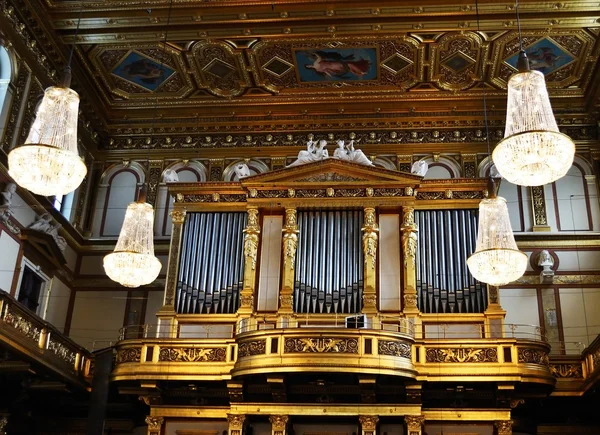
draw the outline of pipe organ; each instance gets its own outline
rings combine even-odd
[[[415,210],[415,216],[419,230],[417,256],[417,301],[420,311],[426,313],[481,313],[487,308],[487,293],[485,284],[476,281],[468,271],[466,260],[475,249],[478,221],[478,209],[458,209],[456,210]]]
[[[183,231],[177,287],[176,311],[181,314],[235,313],[239,307],[240,292],[243,286],[244,255],[243,250],[243,231],[246,224],[247,214],[243,212],[203,212],[199,213],[188,213]]]
[[[361,229],[364,214],[362,210],[304,210],[297,213],[299,235],[295,266],[294,293],[294,311],[300,313],[356,313],[361,312],[364,281],[363,254],[361,235]]]

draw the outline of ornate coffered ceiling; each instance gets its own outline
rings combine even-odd
[[[395,145],[395,150],[420,138],[430,144],[466,143],[484,147],[486,141],[481,137],[482,102],[484,91],[488,100],[493,138],[501,134],[507,80],[516,69],[516,58],[519,48],[513,1],[480,0],[481,27],[478,31],[473,0],[377,1],[268,0],[264,1],[219,0],[174,0],[168,27],[169,0],[151,0],[141,3],[131,0],[84,0],[80,30],[75,38],[80,3],[60,0],[3,0],[13,4],[13,12],[35,31],[42,31],[59,52],[65,49],[59,45],[77,42],[77,77],[101,123],[102,145],[106,150],[281,147],[297,146],[299,138],[309,134],[365,137],[364,143]],[[524,42],[533,66],[545,74],[555,110],[565,128],[587,129],[583,140],[596,140],[595,121],[600,102],[598,66],[600,17],[597,1],[552,1],[520,0]],[[168,31],[167,45],[161,42]]]

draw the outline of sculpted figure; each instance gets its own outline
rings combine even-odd
[[[323,160],[329,158],[328,152],[326,148],[327,144],[327,140],[320,140],[318,143],[310,139],[307,143],[307,151],[303,150],[299,152],[297,160],[288,166],[290,167],[313,162]]]
[[[13,196],[16,192],[16,184],[14,183],[8,183],[5,188],[3,192],[0,193],[0,207],[5,207],[10,208],[10,207],[12,203],[12,198]]]
[[[59,249],[63,250],[66,248],[67,244],[66,240],[57,233],[61,226],[61,224],[52,225],[52,218],[49,213],[45,213],[35,219],[35,221],[27,228],[34,230],[42,232],[47,234],[53,237]]]
[[[334,153],[334,158],[347,161],[370,166],[373,166],[373,163],[366,156],[361,150],[356,150],[354,147],[354,140],[351,140],[349,144],[346,147],[344,140],[338,140],[337,143],[338,147]]]
[[[552,256],[549,252],[548,250],[544,250],[542,251],[541,251],[538,257],[537,265],[542,267],[544,271],[549,271],[552,267],[554,264],[554,260]]]
[[[428,170],[428,166],[427,162],[423,160],[419,160],[412,165],[411,169],[411,173],[415,175],[417,175],[423,177],[425,176]]]
[[[238,163],[234,168],[234,170],[238,178],[239,179],[250,176],[251,174],[248,165],[244,163]]]
[[[179,182],[179,178],[178,174],[175,170],[171,169],[167,169],[164,173],[164,182],[167,183]]]

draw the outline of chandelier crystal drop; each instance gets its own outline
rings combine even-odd
[[[122,228],[114,251],[104,257],[104,269],[109,278],[124,286],[133,288],[152,283],[157,278],[162,266],[160,262],[154,255],[153,231],[154,211],[151,205],[143,201],[130,203],[127,208]]]
[[[519,73],[513,74],[508,83],[508,93],[505,138],[498,143],[492,155],[493,160],[500,174],[511,183],[524,186],[538,186],[553,182],[563,177],[572,166],[575,152],[575,145],[567,135],[560,133],[553,114],[543,74],[538,71],[530,70],[526,54],[522,51],[519,58]]]
[[[508,211],[505,199],[491,194],[489,198],[482,200],[479,205],[479,215],[478,234],[475,251],[467,260],[468,267],[472,275],[479,281],[495,286],[505,285],[518,279],[525,273],[528,259],[526,254],[518,250],[511,227]]]
[[[77,147],[77,127],[79,100],[78,94],[67,86],[63,87],[56,86],[46,89],[35,119],[31,127],[25,143],[12,149],[8,155],[9,175],[21,186],[36,194],[44,196],[54,196],[65,195],[75,190],[82,182],[87,172],[86,165],[79,155]]]

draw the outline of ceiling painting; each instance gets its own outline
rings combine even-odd
[[[524,48],[527,54],[529,60],[530,68],[541,72],[546,75],[548,75],[568,64],[574,61],[575,57],[565,49],[548,37],[544,37],[529,46]],[[515,53],[505,61],[516,70],[519,53]]]
[[[294,49],[294,58],[298,74],[298,81],[302,83],[336,81],[373,80],[377,80],[378,76],[378,56],[376,47],[367,47],[365,48],[333,48],[317,50],[313,49]]]
[[[116,66],[111,73],[124,80],[137,85],[152,92],[157,89],[175,74],[175,70],[148,57],[134,51],[130,51]]]

